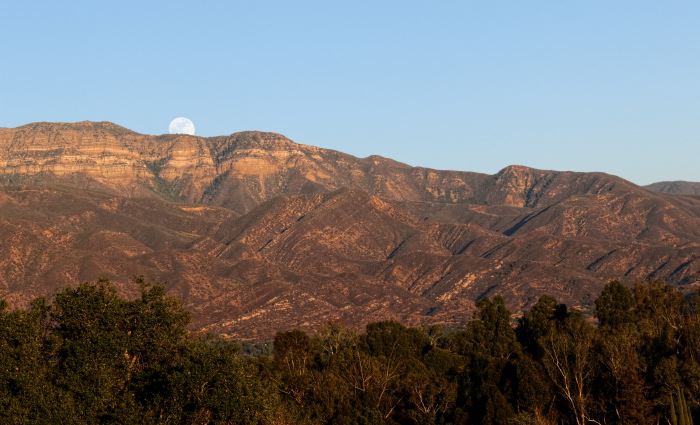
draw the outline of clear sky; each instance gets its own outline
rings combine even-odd
[[[217,135],[251,129],[281,132],[298,142],[341,150],[361,157],[376,153],[415,165],[493,173],[511,163],[543,168],[610,172],[640,183],[679,179],[700,181],[700,1],[560,1],[301,1],[44,1],[0,2],[0,127],[12,127],[34,121],[109,120],[143,133],[164,134],[171,119],[180,115],[193,119],[199,135]]]

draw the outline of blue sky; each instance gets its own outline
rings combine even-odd
[[[12,127],[34,121],[109,120],[143,133],[164,134],[172,117],[183,115],[194,120],[199,135],[216,135],[251,129],[281,132],[298,142],[341,150],[361,157],[376,153],[415,165],[493,173],[512,163],[542,168],[610,172],[640,183],[674,179],[700,180],[700,1],[400,1],[299,2],[232,1],[6,2],[0,3],[0,127]]]

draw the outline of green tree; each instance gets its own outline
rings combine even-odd
[[[502,298],[496,297],[492,299],[484,299],[478,303],[478,319],[468,323],[464,331],[454,335],[452,344],[456,351],[465,358],[464,369],[458,379],[457,405],[456,420],[488,424],[506,424],[514,414],[513,401],[515,396],[513,390],[516,379],[516,365],[521,349],[512,326],[510,313],[506,308]]]
[[[635,302],[632,292],[618,281],[612,281],[605,286],[601,294],[595,301],[596,311],[596,315],[601,326],[619,326],[624,324],[633,323],[635,320]]]

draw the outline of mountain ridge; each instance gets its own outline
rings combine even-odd
[[[0,131],[0,242],[0,294],[15,306],[80,281],[108,277],[127,296],[136,290],[129,278],[139,275],[166,283],[169,291],[180,298],[193,316],[196,329],[244,338],[264,338],[279,330],[298,328],[313,330],[333,319],[355,326],[390,318],[409,324],[433,323],[458,324],[470,319],[475,300],[501,294],[512,309],[521,312],[545,293],[586,310],[607,280],[664,280],[691,291],[700,285],[700,198],[653,192],[614,175],[533,169],[519,165],[506,166],[495,175],[414,167],[378,156],[359,158],[336,151],[298,144],[277,133],[242,132],[208,138],[178,135],[145,136],[108,122],[72,124],[39,123]]]
[[[664,181],[653,183],[644,187],[655,192],[680,195],[687,195],[700,196],[700,182],[695,182],[679,180],[675,181]]]
[[[0,147],[5,148],[13,160],[2,163],[2,174],[39,175],[44,173],[63,174],[85,174],[102,182],[111,178],[135,193],[145,194],[144,187],[157,188],[160,181],[172,186],[171,190],[183,200],[190,202],[227,202],[223,199],[217,200],[218,185],[225,181],[228,173],[235,173],[239,178],[222,187],[228,192],[234,184],[237,198],[245,195],[250,186],[244,180],[257,178],[263,189],[257,188],[261,198],[248,200],[245,208],[270,197],[263,192],[279,193],[279,185],[293,191],[313,190],[318,184],[328,190],[344,186],[358,186],[369,192],[400,200],[441,201],[456,203],[464,201],[494,204],[512,204],[522,206],[535,199],[521,199],[526,193],[546,186],[548,180],[560,176],[596,176],[600,179],[609,179],[624,185],[633,184],[618,177],[602,173],[579,173],[542,170],[516,165],[507,166],[494,175],[479,173],[414,167],[389,159],[377,156],[358,158],[341,152],[296,143],[277,133],[247,131],[207,138],[182,135],[147,136],[108,122],[81,122],[76,124],[39,123],[22,126],[18,135],[0,134]],[[486,183],[497,194],[475,193]],[[31,149],[17,145],[23,139],[29,139],[35,144]],[[281,176],[282,168],[292,168],[295,172]],[[376,175],[376,169],[384,169],[384,174]],[[61,163],[61,158],[66,158],[66,164]],[[85,134],[86,128],[94,133]]]

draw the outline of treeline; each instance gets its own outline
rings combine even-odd
[[[499,297],[480,301],[478,315],[461,329],[408,328],[392,321],[370,324],[362,334],[332,324],[313,337],[297,330],[276,335],[270,355],[246,355],[238,343],[188,333],[188,315],[177,302],[166,296],[162,287],[144,285],[139,299],[120,299],[107,281],[62,290],[50,302],[39,298],[27,310],[11,311],[3,304],[0,313],[0,422],[11,424],[38,423],[54,424],[383,424],[690,424],[700,413],[700,317],[696,302],[663,283],[640,284],[630,289],[616,282],[608,284],[596,302],[596,319],[587,317],[546,296],[516,322]]]

